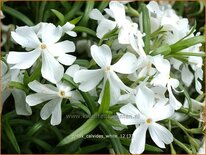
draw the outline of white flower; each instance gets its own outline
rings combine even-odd
[[[11,94],[12,94],[14,98],[15,108],[17,114],[20,115],[31,115],[32,113],[31,109],[27,103],[25,102],[26,94],[23,90],[18,89],[9,87],[9,84],[11,81],[18,82],[22,83],[23,81],[23,76],[21,72],[17,69],[9,70],[8,66],[1,60],[2,72],[1,71],[2,87],[2,103],[1,101],[2,105]]]
[[[97,86],[103,78],[103,83],[105,83],[107,79],[108,79],[110,83],[111,95],[111,104],[114,104],[119,97],[120,93],[120,89],[125,90],[127,88],[124,84],[119,78],[115,72],[123,74],[128,74],[133,73],[136,69],[136,62],[137,62],[136,58],[134,54],[128,53],[124,54],[119,61],[112,65],[111,64],[112,58],[112,54],[110,49],[107,45],[103,45],[99,47],[95,45],[94,44],[91,48],[91,53],[92,57],[99,67],[101,67],[100,69],[90,70],[83,70],[77,71],[74,77],[74,81],[79,84],[80,82],[79,89],[86,92],[91,90]],[[103,89],[100,98],[101,98],[103,91]]]
[[[170,144],[173,140],[173,135],[170,133],[171,132],[161,125],[160,126],[157,122],[168,118],[172,116],[174,112],[173,108],[168,104],[167,104],[163,101],[157,102],[156,104],[155,99],[155,97],[153,91],[152,91],[145,86],[140,86],[137,93],[136,98],[136,103],[137,109],[134,105],[130,104],[130,103],[120,108],[120,113],[116,113],[119,117],[121,123],[125,125],[136,125],[136,128],[132,136],[132,138],[130,146],[130,152],[133,154],[140,154],[144,151],[145,147],[146,135],[146,131],[149,130],[150,135],[155,144],[161,148],[165,148],[165,144]]]
[[[90,13],[89,16],[90,18],[98,21],[98,23],[99,23],[96,31],[97,33],[96,32],[97,37],[101,39],[104,35],[112,30],[116,27],[116,23],[113,21],[109,20],[103,16],[101,12],[97,9],[93,9]]]
[[[30,106],[34,106],[37,105],[46,101],[48,101],[49,102],[45,104],[41,110],[40,115],[43,120],[45,120],[49,118],[51,115],[51,124],[53,125],[57,125],[61,123],[62,116],[61,103],[64,98],[67,99],[71,100],[72,99],[77,100],[81,99],[79,98],[79,94],[70,87],[61,82],[57,83],[55,88],[53,85],[47,84],[42,84],[37,81],[32,81],[34,82],[30,82],[28,85],[32,90],[36,92],[37,93],[29,95],[26,97],[26,101]]]
[[[70,36],[75,37],[77,36],[76,32],[72,31],[75,27],[76,26],[68,22],[66,24],[62,26],[63,31]]]
[[[62,34],[62,28],[58,27],[56,27],[52,24],[48,23],[47,24],[43,23],[45,24],[40,24],[40,28],[38,30],[38,34],[35,33],[33,29],[27,26],[22,27],[18,27],[15,32],[12,32],[12,38],[19,44],[27,49],[31,50],[33,51],[27,52],[10,52],[8,56],[7,62],[10,64],[14,64],[14,66],[10,69],[26,69],[31,67],[41,55],[42,59],[42,65],[41,72],[43,77],[49,81],[53,83],[56,83],[60,81],[63,76],[64,72],[64,68],[63,67],[59,62],[65,65],[70,65],[75,61],[76,57],[73,56],[65,53],[76,51],[75,50],[75,46],[73,42],[69,41],[65,41],[57,43],[57,41],[61,38]],[[38,37],[40,37],[41,41],[40,41]]]
[[[145,57],[139,57],[137,61],[138,61],[137,70],[137,71],[127,77],[130,79],[130,80],[135,81],[141,78],[154,75],[156,73],[156,69],[153,67],[152,66],[152,57],[148,55]]]
[[[179,81],[176,79],[170,77],[170,71],[171,67],[169,61],[163,58],[163,56],[159,55],[153,57],[153,63],[156,68],[158,71],[159,72],[154,78],[151,82],[152,85],[156,86],[160,86],[167,87],[169,94],[169,100],[172,107],[176,110],[180,108],[181,108],[182,104],[177,100],[173,94],[172,89],[178,92],[176,89],[179,85]]]
[[[176,42],[185,36],[186,36],[189,31],[189,23],[187,18],[183,18],[179,17],[171,7],[171,5],[166,5],[168,6],[163,5],[159,5],[157,2],[153,1],[151,1],[147,6],[148,9],[150,14],[151,27],[151,31],[153,32],[161,26],[163,26],[163,30],[165,30],[168,32],[164,33],[164,42],[170,44],[172,44]]]
[[[92,10],[90,14],[90,18],[94,19],[99,21],[99,24],[97,28],[97,36],[98,38],[102,38],[104,35],[112,30],[116,27],[120,28],[119,29],[118,40],[120,44],[123,44],[130,45],[133,49],[135,51],[141,56],[146,56],[144,50],[143,51],[144,44],[143,39],[142,39],[144,35],[138,30],[138,26],[137,24],[132,22],[132,20],[127,17],[125,13],[125,8],[123,4],[117,1],[111,1],[109,4],[109,9],[107,8],[103,10],[111,17],[116,21],[112,21],[104,17],[99,10],[95,9]]]

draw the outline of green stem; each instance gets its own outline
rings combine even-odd
[[[80,26],[76,26],[73,30],[74,31],[80,32],[84,32],[94,37],[96,37],[96,32],[88,28]]]
[[[103,130],[104,134],[109,136],[112,146],[116,154],[124,154],[125,152],[123,147],[121,143],[119,138],[118,137],[118,136],[115,131],[110,124],[107,123],[106,120],[102,120],[100,123],[100,128]]]

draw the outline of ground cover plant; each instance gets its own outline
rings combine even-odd
[[[102,1],[55,1],[28,1],[14,2],[6,1],[1,3],[1,102],[1,132],[2,153],[13,153],[82,154],[91,153],[96,154],[100,153],[109,154],[177,154],[204,154],[204,133],[205,79],[204,74],[205,42],[204,30],[205,20],[205,1],[186,2],[182,1]]]

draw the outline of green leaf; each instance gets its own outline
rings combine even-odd
[[[36,123],[28,130],[28,133],[27,131],[26,135],[31,136],[38,132],[39,130],[43,128],[46,123],[45,121],[40,121]]]
[[[115,154],[125,154],[128,152],[125,152],[124,148],[121,143],[119,138],[118,137],[117,133],[115,131],[112,127],[107,121],[106,118],[104,121],[103,119],[100,123],[101,130],[103,131],[104,135],[109,135],[110,141],[115,152]]]
[[[80,102],[76,103],[71,103],[72,106],[75,106],[81,109],[89,115],[91,115],[90,110],[84,105]]]
[[[87,134],[96,128],[99,123],[99,120],[95,118],[92,118],[96,116],[95,115],[94,115],[89,119],[81,126],[69,135],[67,136],[61,141],[60,142],[57,146],[62,146],[70,143],[78,139],[83,137],[83,136]]]
[[[99,108],[99,113],[103,113],[107,111],[109,109],[110,103],[110,85],[108,79],[105,84],[103,98],[102,99],[101,104]]]
[[[108,141],[104,141],[98,144],[91,145],[80,148],[77,152],[74,153],[76,154],[86,154],[94,152],[102,149],[108,147],[109,143]]]
[[[68,22],[74,25],[76,25],[82,18],[82,16],[80,16]]]
[[[26,92],[28,92],[28,88],[26,87],[25,86],[25,85],[19,82],[13,81],[12,80],[9,84],[9,87],[14,88],[20,89]]]
[[[87,1],[86,4],[86,9],[85,9],[83,17],[80,22],[79,25],[86,26],[87,26],[87,25],[89,18],[89,14],[92,10],[94,6],[94,1]]]
[[[125,9],[126,13],[130,14],[130,15],[135,17],[139,17],[139,12],[130,6],[130,4],[128,4],[127,8],[125,5]]]
[[[51,9],[51,10],[56,16],[59,20],[60,21],[60,25],[63,25],[65,23],[65,19],[63,14],[60,12],[54,9]]]
[[[104,40],[108,39],[116,35],[118,35],[118,33],[117,33],[119,29],[117,28],[119,27],[115,27],[115,28],[104,35],[100,40],[98,44],[100,46]]]
[[[164,55],[168,55],[171,51],[171,49],[169,45],[166,44],[161,46],[160,47],[153,51],[151,53],[152,56],[160,54]]]
[[[170,46],[172,51],[171,53],[175,53],[187,48],[195,45],[201,43],[205,43],[205,37],[203,36],[197,36],[187,39],[179,41],[176,43]]]
[[[174,139],[174,143],[184,150],[185,150],[185,152],[189,153],[187,154],[192,154],[192,151],[184,144],[175,138]]]
[[[94,37],[96,37],[96,32],[86,27],[80,26],[76,26],[73,30],[73,31],[80,32],[84,32]]]
[[[4,4],[2,8],[3,10],[3,12],[7,13],[12,16],[18,19],[23,22],[27,25],[29,26],[33,26],[34,24],[27,16],[16,10],[12,8],[7,6]]]
[[[196,26],[197,25],[196,20],[194,25],[195,26],[193,26],[188,34],[180,40],[179,41],[183,40],[189,36],[193,33],[195,32]]]
[[[101,12],[108,6],[109,2],[110,1],[101,1],[101,2],[98,7],[98,10]]]
[[[89,61],[85,59],[76,59],[74,63],[74,64],[78,64],[78,65],[86,67],[89,66]]]
[[[75,1],[77,2],[74,2],[73,6],[72,4],[72,8],[65,16],[65,21],[69,21],[70,19],[74,18],[74,17],[78,11],[79,11],[83,4],[83,2]]]
[[[16,139],[15,134],[14,134],[12,129],[7,121],[4,121],[4,128],[3,128],[8,138],[8,142],[9,140],[10,142],[14,148],[16,153],[19,153],[19,155],[21,151],[20,150],[18,143]]]
[[[156,37],[160,34],[165,32],[167,32],[162,30],[163,26],[160,26],[158,29],[153,32],[150,36],[151,39]]]
[[[142,24],[143,28],[143,33],[144,33],[146,34],[143,39],[144,41],[144,45],[145,43],[144,49],[147,55],[149,53],[150,49],[150,40],[151,30],[151,26],[149,12],[145,4],[141,4],[142,14],[143,26]]]
[[[36,144],[42,148],[47,151],[49,151],[53,149],[51,145],[50,145],[46,142],[38,138],[33,137],[31,138],[31,142],[32,142]]]

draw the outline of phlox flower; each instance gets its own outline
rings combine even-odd
[[[65,65],[70,65],[75,61],[76,57],[68,54],[67,53],[76,51],[75,50],[75,46],[73,42],[69,41],[56,42],[61,38],[63,31],[61,27],[57,27],[54,25],[50,23],[43,23],[45,24],[40,24],[37,35],[35,32],[33,28],[26,26],[17,28],[16,31],[11,33],[12,38],[19,44],[23,47],[30,51],[28,52],[9,52],[8,58],[7,61],[9,64],[14,64],[14,66],[10,68],[13,69],[26,69],[31,67],[41,55],[42,59],[42,65],[41,72],[43,77],[49,81],[53,83],[56,83],[60,81],[63,76],[64,72],[64,68],[63,67],[60,63],[64,64]]]
[[[2,93],[2,99],[1,103],[3,104],[10,95],[12,94],[12,95],[14,99],[16,113],[19,115],[31,115],[32,113],[32,111],[28,104],[27,104],[25,100],[26,96],[26,93],[22,90],[15,88],[13,88],[9,87],[9,84],[11,81],[23,83],[23,73],[18,69],[16,69],[10,70],[6,64],[1,60],[1,65],[2,69],[1,73],[2,87],[1,85]]]
[[[63,99],[75,100],[79,100],[81,99],[78,93],[69,86],[64,84],[65,83],[60,82],[56,84],[56,87],[50,84],[42,84],[37,81],[32,81],[34,82],[30,82],[28,85],[32,90],[36,92],[37,93],[29,95],[26,97],[26,101],[30,106],[34,106],[42,103],[48,101],[43,107],[40,112],[40,115],[43,120],[45,120],[49,118],[51,115],[51,125],[56,125],[60,124],[62,119],[62,115],[61,104]]]
[[[170,72],[171,66],[168,60],[164,59],[162,55],[158,55],[153,57],[153,63],[156,68],[158,71],[158,72],[152,80],[151,83],[152,85],[157,86],[167,87],[167,89],[169,93],[169,102],[172,107],[176,110],[180,108],[181,108],[182,104],[176,99],[172,91],[172,89],[178,92],[176,89],[179,85],[179,81],[176,79],[170,77]]]
[[[78,70],[74,76],[74,80],[76,83],[80,83],[79,88],[81,90],[86,92],[91,90],[95,88],[100,82],[103,78],[103,84],[105,83],[107,79],[108,79],[110,83],[111,99],[111,104],[114,104],[119,97],[120,95],[120,90],[126,90],[127,88],[117,75],[116,73],[127,74],[133,73],[136,69],[136,64],[137,60],[135,55],[131,53],[127,53],[122,56],[119,61],[112,65],[111,63],[112,61],[112,54],[110,48],[106,45],[105,44],[99,47],[95,45],[94,44],[91,48],[91,53],[92,57],[97,64],[100,68],[101,69],[87,70]],[[100,97],[101,98],[103,92],[103,88]]]
[[[135,104],[136,102],[136,106],[130,103],[120,108],[121,113],[117,113],[121,123],[125,125],[135,125],[136,127],[135,131],[133,133],[129,150],[133,154],[140,154],[144,151],[145,147],[146,135],[147,130],[149,130],[150,135],[152,139],[158,147],[163,148],[165,148],[165,144],[170,144],[173,140],[173,136],[170,131],[163,126],[157,123],[159,121],[166,119],[170,117],[174,114],[174,111],[168,103],[164,101],[165,100],[156,102],[155,100],[155,96],[152,90],[143,85],[140,85],[136,95],[136,99]]]

